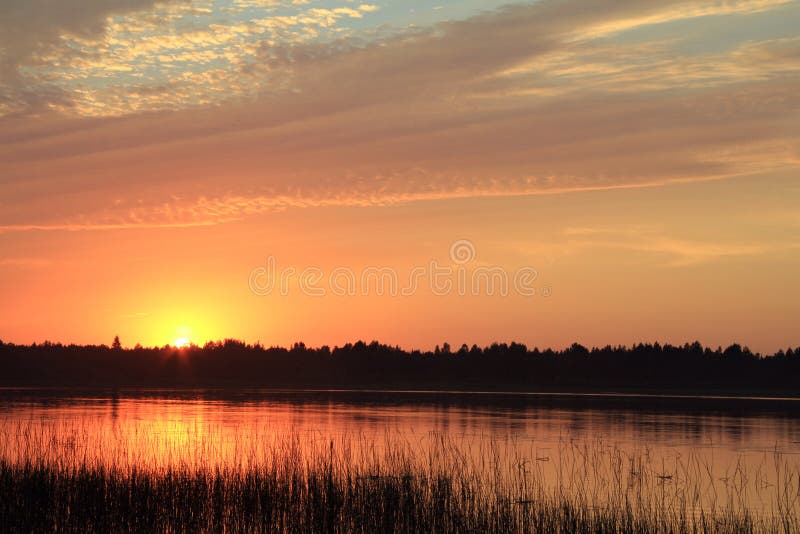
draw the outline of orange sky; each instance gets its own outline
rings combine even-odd
[[[11,0],[0,8],[0,338],[6,341],[106,342],[118,333],[126,345],[235,337],[267,344],[338,344],[362,338],[410,347],[514,340],[541,346],[698,340],[713,346],[739,342],[767,352],[798,343],[800,236],[800,90],[799,4],[776,0],[581,3],[568,0],[519,3],[501,9],[493,2],[445,1],[434,11],[425,2],[393,3],[277,2],[71,2],[42,19],[43,1]],[[390,268],[401,280],[432,261],[468,273],[491,267],[512,275],[521,268],[535,268],[534,295],[434,294],[426,283],[410,295],[332,295],[327,284],[334,269]],[[295,278],[285,294],[255,295],[247,280],[271,256],[279,268],[318,269],[326,297],[307,296]],[[449,248],[457,240],[469,240],[476,256],[464,265],[453,261]]]

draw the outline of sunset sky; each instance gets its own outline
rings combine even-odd
[[[411,348],[514,340],[541,347],[694,341],[725,346],[735,341],[767,353],[800,341],[800,2],[781,0],[621,0],[509,2],[490,0],[385,1],[321,0],[0,0],[0,340],[18,342],[110,343],[116,333],[127,347],[232,337],[272,345],[300,341],[315,345],[374,339]],[[278,270],[315,268],[326,276],[336,269],[391,268],[403,283],[414,269],[435,263],[471,273],[475,268],[535,269],[534,294],[435,294],[425,281],[411,294],[307,295],[295,277],[284,294],[255,295],[250,275],[272,257]],[[462,239],[475,249],[464,265],[451,258],[451,246]]]

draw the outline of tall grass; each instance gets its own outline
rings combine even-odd
[[[89,454],[85,445],[91,436],[78,429],[71,435],[49,436],[20,432],[0,437],[0,532],[267,532],[523,532],[800,532],[800,466],[790,458],[774,453],[770,471],[738,464],[721,473],[692,455],[671,462],[652,456],[646,448],[633,453],[609,443],[563,440],[557,458],[532,454],[507,443],[470,443],[436,435],[422,446],[399,435],[377,443],[363,436],[347,436],[332,440],[293,435],[274,437],[256,449],[233,447],[233,462],[215,463],[207,457],[156,463],[142,461],[139,453]],[[767,488],[768,503],[761,502],[747,491],[754,487]],[[721,477],[729,491],[717,496]]]

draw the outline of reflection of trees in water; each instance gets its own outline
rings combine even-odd
[[[465,435],[502,434],[522,437],[560,435],[583,437],[601,434],[622,440],[672,443],[709,444],[725,443],[734,446],[745,446],[754,441],[770,447],[776,444],[800,442],[800,428],[796,423],[795,408],[775,400],[775,409],[766,409],[767,401],[756,401],[750,406],[743,400],[624,397],[505,395],[395,394],[380,393],[380,403],[369,393],[272,393],[263,391],[251,394],[251,400],[226,399],[224,393],[193,393],[200,405],[205,399],[224,412],[259,410],[266,414],[274,413],[276,406],[303,424],[313,420],[323,426],[342,425],[375,431],[387,426],[402,428],[415,427]],[[188,401],[181,393],[167,392],[165,397],[137,397],[141,392],[114,393],[105,398],[59,396],[33,391],[24,392],[16,391],[13,402],[11,396],[0,397],[0,410],[7,416],[21,410],[42,415],[52,410],[66,409],[80,414],[82,410],[105,403],[111,421],[118,422],[130,408],[130,400],[138,398],[143,406],[150,400],[156,405],[162,398],[174,402]]]

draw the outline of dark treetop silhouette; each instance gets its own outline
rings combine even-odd
[[[484,348],[463,346],[455,351],[446,343],[432,352],[408,351],[374,342],[349,344],[331,349],[326,346],[314,349],[297,342],[290,349],[247,344],[231,339],[178,349],[173,347],[124,349],[116,338],[111,348],[105,345],[76,346],[50,343],[18,345],[0,342],[0,384],[7,386],[25,385],[73,386],[231,386],[337,388],[378,387],[420,389],[431,388],[529,391],[555,389],[594,390],[641,390],[712,392],[764,392],[776,394],[800,394],[800,348],[762,357],[737,344],[714,350],[704,347],[698,342],[681,346],[646,344],[588,349],[576,343],[562,351],[531,349],[522,344],[494,344]]]

